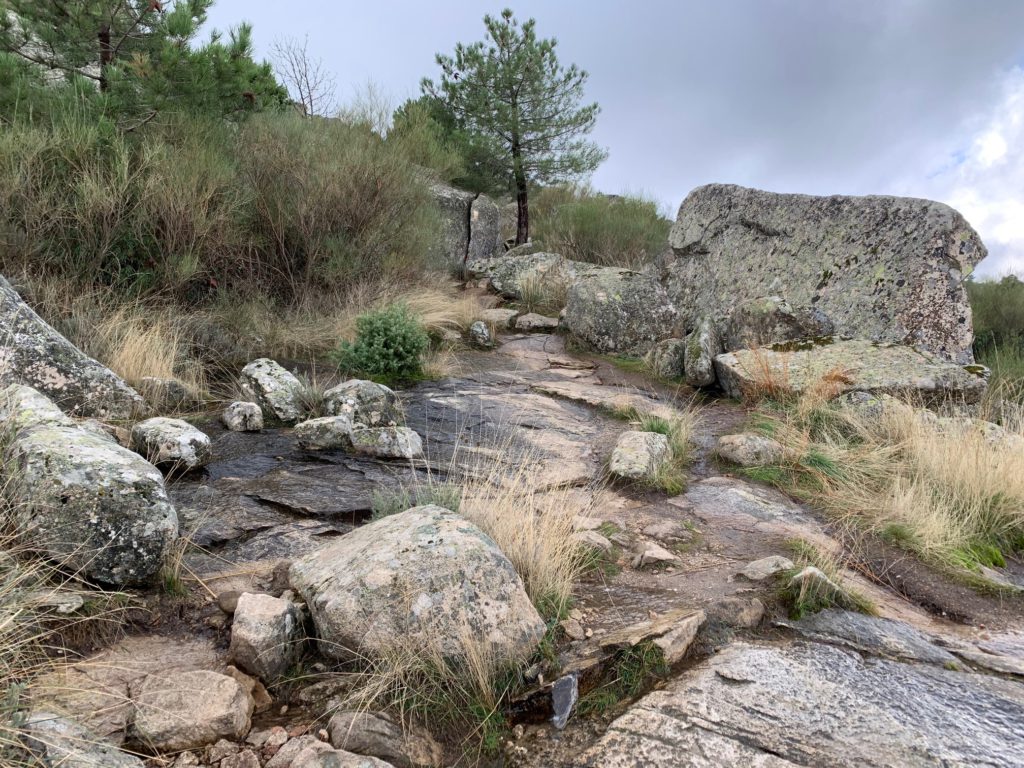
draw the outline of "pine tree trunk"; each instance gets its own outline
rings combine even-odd
[[[99,73],[100,77],[99,82],[101,91],[106,92],[109,86],[107,75],[108,68],[113,60],[113,51],[110,26],[106,24],[102,24],[98,32],[99,54]]]
[[[518,141],[514,140],[512,146],[512,152],[516,191],[517,213],[517,230],[515,244],[520,245],[529,241],[529,217],[527,180],[521,164],[521,153]]]

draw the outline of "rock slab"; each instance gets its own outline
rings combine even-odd
[[[938,404],[948,400],[969,404],[979,403],[986,389],[986,382],[981,376],[964,367],[911,347],[895,344],[879,344],[862,340],[825,340],[803,344],[783,345],[751,350],[740,350],[720,355],[715,359],[715,367],[720,385],[730,397],[741,398],[764,389],[766,384],[775,390],[800,395],[828,375],[836,394],[857,391],[919,398],[927,404]]]
[[[1015,765],[1024,750],[1024,687],[1007,680],[863,657],[817,643],[768,648],[737,642],[686,673],[668,689],[649,694],[611,725],[598,744],[583,755],[580,764],[594,768],[745,767],[779,768],[800,765],[889,767],[936,765]]]

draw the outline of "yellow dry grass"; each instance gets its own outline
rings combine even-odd
[[[1024,540],[1024,434],[1019,414],[1010,413],[1001,431],[976,419],[940,417],[929,411],[894,402],[869,419],[833,405],[811,393],[787,411],[769,417],[770,432],[794,459],[786,468],[796,490],[835,517],[875,531],[937,563],[973,567],[1000,563],[1003,551],[1019,548]]]

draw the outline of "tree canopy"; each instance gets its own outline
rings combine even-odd
[[[78,94],[93,94],[104,110],[128,129],[166,110],[228,115],[285,103],[288,95],[275,80],[269,65],[253,61],[251,30],[246,24],[232,30],[226,39],[214,34],[208,42],[197,46],[193,44],[213,0],[0,0],[0,50],[6,59],[0,67],[0,76],[17,80],[27,98],[37,86],[73,86]]]
[[[424,94],[444,102],[459,129],[484,139],[480,146],[502,154],[493,158],[507,175],[518,204],[517,244],[529,240],[529,210],[528,195],[530,186],[578,180],[593,172],[606,156],[606,152],[585,138],[594,126],[600,108],[596,103],[582,104],[588,74],[573,64],[566,67],[558,62],[556,39],[538,39],[534,18],[520,24],[508,8],[499,17],[485,16],[486,40],[466,45],[458,43],[452,56],[438,54],[436,60],[442,71],[439,84],[425,78],[421,85]]]

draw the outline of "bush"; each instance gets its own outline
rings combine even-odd
[[[571,259],[607,266],[643,267],[665,249],[671,222],[659,214],[656,202],[638,196],[609,196],[569,187],[552,187],[537,192],[531,209],[533,238],[549,248]]]
[[[357,333],[355,343],[341,342],[334,356],[339,367],[344,373],[359,375],[384,383],[396,383],[415,380],[422,376],[422,358],[429,346],[429,337],[418,319],[410,314],[406,305],[398,303],[382,310],[361,315],[356,321]]]

